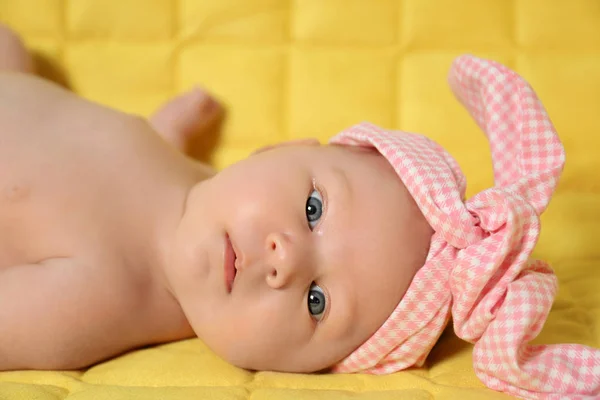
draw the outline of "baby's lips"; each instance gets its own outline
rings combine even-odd
[[[234,250],[228,234],[225,235],[224,254],[223,260],[224,266],[224,276],[226,288],[228,293],[231,293],[233,286],[234,281],[237,273],[237,270],[235,266],[236,258]]]

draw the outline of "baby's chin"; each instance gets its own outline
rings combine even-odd
[[[221,357],[227,362],[239,368],[251,371],[267,371],[287,373],[322,373],[331,370],[333,366],[339,362],[343,357],[333,360],[324,358],[320,358],[311,360],[295,360],[291,358],[287,359],[271,359],[266,354],[264,359],[255,359],[249,360],[239,356],[229,357]]]

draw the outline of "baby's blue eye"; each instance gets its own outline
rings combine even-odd
[[[313,282],[310,287],[308,295],[308,310],[311,315],[315,320],[320,321],[325,311],[326,307],[326,297],[323,290]]]
[[[317,190],[313,190],[309,196],[306,202],[306,215],[311,231],[316,226],[318,222],[321,217],[323,210],[322,199],[320,194]]]

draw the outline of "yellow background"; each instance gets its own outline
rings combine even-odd
[[[467,175],[470,195],[492,184],[489,152],[483,136],[451,95],[445,79],[452,59],[463,52],[498,60],[522,74],[533,85],[553,120],[567,151],[567,164],[556,194],[543,218],[543,233],[535,254],[553,263],[560,280],[559,296],[538,343],[575,342],[600,347],[600,63],[600,0],[43,0],[0,0],[0,20],[17,30],[35,52],[45,74],[66,83],[83,97],[130,112],[146,115],[171,96],[199,83],[215,93],[227,106],[228,115],[212,161],[219,168],[238,160],[258,146],[292,138],[315,136],[324,141],[337,132],[364,119],[389,128],[425,133],[440,142],[457,158]],[[320,376],[247,372],[224,364],[196,339],[136,351],[81,372],[0,372],[0,399],[248,399],[456,399],[507,398],[484,388],[472,372],[470,346],[447,332],[433,351],[426,367],[381,377],[360,375]]]

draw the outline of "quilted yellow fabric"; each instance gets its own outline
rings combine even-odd
[[[82,96],[129,112],[147,115],[163,101],[197,83],[206,86],[225,103],[229,112],[211,162],[220,168],[238,160],[260,145],[292,138],[315,136],[323,141],[340,130],[363,120],[393,128],[425,133],[441,143],[458,159],[467,175],[470,195],[491,184],[491,165],[485,139],[452,96],[445,80],[452,59],[463,52],[494,59],[514,68],[530,81],[546,106],[565,145],[568,159],[559,188],[543,220],[543,232],[535,254],[551,262],[560,278],[560,293],[538,343],[577,342],[600,348],[600,155],[600,2],[596,0],[68,0],[0,0],[0,20],[20,32],[35,53],[44,75],[65,83]],[[0,399],[260,399],[500,399],[509,397],[487,389],[476,379],[471,364],[471,347],[448,330],[434,349],[425,367],[380,377],[363,375],[305,375],[264,372],[252,373],[224,364],[196,339],[139,350],[81,372],[20,371],[0,373]]]

